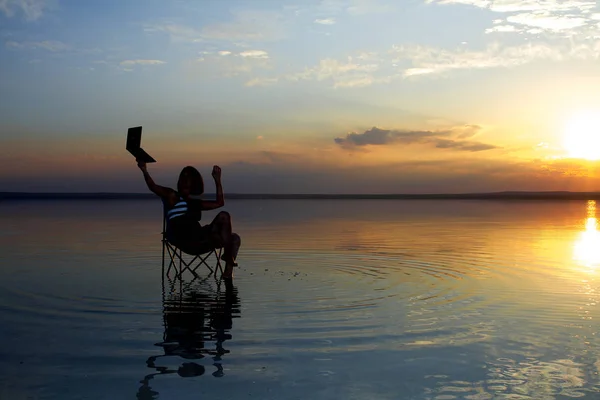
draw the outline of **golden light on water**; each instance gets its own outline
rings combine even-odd
[[[576,261],[588,267],[595,267],[600,266],[600,233],[598,230],[598,222],[596,216],[596,201],[588,201],[587,206],[587,216],[585,224],[585,230],[581,232],[574,246],[574,257]]]

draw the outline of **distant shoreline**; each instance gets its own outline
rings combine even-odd
[[[509,191],[509,192],[439,194],[253,194],[235,193],[225,194],[225,199],[238,200],[600,200],[600,192],[573,192],[563,191],[541,192]],[[0,192],[0,200],[133,200],[158,199],[155,195],[151,193],[54,193],[20,192]],[[213,198],[215,194],[206,194],[206,198]]]

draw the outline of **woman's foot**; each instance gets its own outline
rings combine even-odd
[[[233,260],[227,255],[223,254],[222,256],[221,254],[221,260],[224,261],[229,264],[230,263],[234,266],[238,266],[237,262],[236,262]]]
[[[227,263],[225,267],[225,270],[222,275],[222,279],[232,279],[233,277],[233,271],[234,263]]]

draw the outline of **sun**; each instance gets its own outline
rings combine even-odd
[[[600,112],[589,112],[575,115],[569,120],[565,128],[563,145],[569,157],[590,160],[600,160]]]

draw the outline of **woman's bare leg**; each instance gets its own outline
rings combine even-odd
[[[232,231],[231,222],[231,217],[229,213],[223,211],[218,213],[211,223],[212,228],[213,238],[216,239],[218,245],[225,246],[226,243],[230,242],[231,238]]]
[[[236,233],[232,233],[231,239],[232,247],[232,257],[234,261],[238,258],[237,257],[239,250],[241,246],[241,240],[240,236]]]
[[[211,224],[213,228],[212,233],[216,244],[223,248],[223,254],[221,258],[226,262],[225,270],[222,277],[231,278],[233,269],[235,265],[235,259],[237,256],[241,243],[239,235],[232,233],[231,217],[228,212],[220,212],[214,219]]]
[[[223,274],[223,278],[233,278],[233,268],[238,265],[235,261],[241,244],[241,239],[239,235],[235,233],[232,233],[231,240],[228,244],[224,249],[224,253],[222,259],[226,261],[226,265]]]

